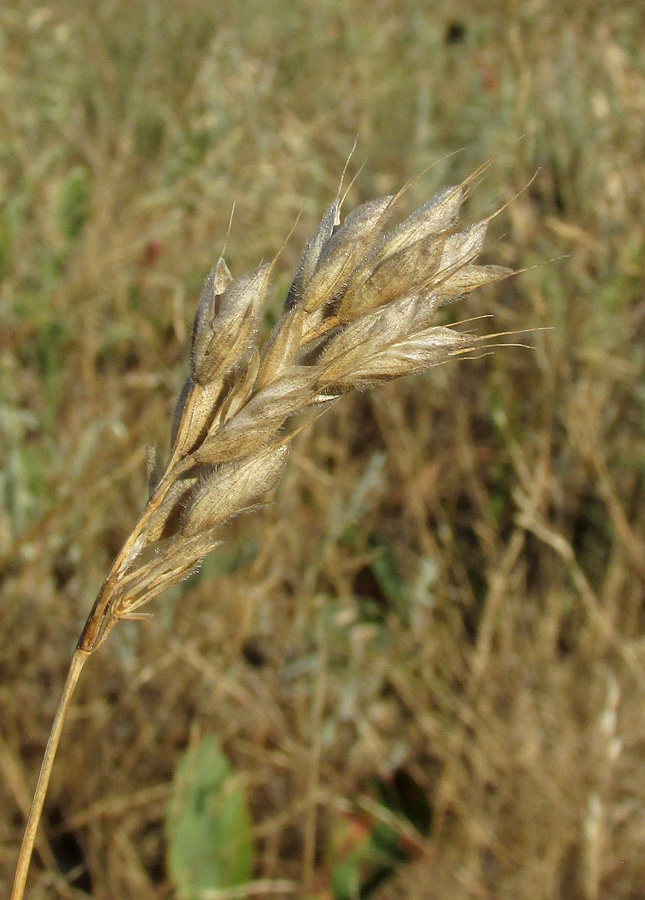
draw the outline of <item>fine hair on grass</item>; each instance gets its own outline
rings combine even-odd
[[[149,499],[145,508],[110,569],[79,638],[47,746],[26,827],[14,882],[12,900],[23,898],[33,846],[61,731],[81,669],[119,620],[141,618],[143,607],[157,595],[186,578],[219,541],[221,524],[260,501],[282,476],[294,428],[288,426],[296,414],[323,409],[343,394],[421,371],[479,348],[485,339],[450,326],[433,324],[438,310],[477,288],[509,276],[510,268],[476,264],[492,216],[464,227],[458,216],[469,187],[488,165],[484,165],[463,182],[439,193],[397,225],[391,223],[407,184],[399,193],[362,204],[342,219],[340,194],[334,199],[304,249],[280,317],[268,339],[261,342],[259,332],[275,260],[234,279],[222,256],[207,277],[199,302],[192,331],[189,372],[174,412],[169,453],[166,459],[156,447],[148,450]]]

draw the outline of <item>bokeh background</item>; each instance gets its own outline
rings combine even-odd
[[[221,547],[191,580],[155,603],[150,621],[122,624],[87,667],[62,741],[30,882],[29,898],[153,899],[177,896],[168,872],[164,820],[175,771],[185,749],[215,734],[251,809],[253,880],[235,888],[213,885],[210,899],[241,897],[608,900],[645,897],[645,287],[645,9],[635,2],[528,0],[524,3],[310,0],[36,2],[11,0],[0,9],[0,611],[0,891],[7,896],[29,798],[73,646],[102,578],[145,502],[145,444],[166,443],[174,400],[184,377],[190,324],[201,283],[222,247],[235,202],[226,260],[235,275],[274,255],[301,214],[277,265],[274,308],[278,309],[304,242],[334,194],[356,136],[346,208],[391,191],[435,163],[409,190],[410,209],[493,158],[467,210],[477,216],[516,196],[488,235],[486,261],[530,270],[462,303],[453,317],[495,314],[480,330],[529,330],[530,349],[508,347],[341,401],[295,440],[286,475],[271,505],[229,524]]]

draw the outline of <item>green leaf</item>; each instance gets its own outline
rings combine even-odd
[[[243,884],[250,879],[253,862],[253,848],[251,832],[251,819],[244,790],[215,737],[206,735],[199,744],[186,751],[177,768],[166,815],[167,862],[170,875],[182,900],[192,900],[205,890],[225,888]]]
[[[331,868],[331,887],[335,900],[355,900],[360,897],[366,897],[393,872],[401,857],[398,847],[397,837],[391,829],[381,823],[369,824],[358,817],[350,817],[333,823],[329,853]]]

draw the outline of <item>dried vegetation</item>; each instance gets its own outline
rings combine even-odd
[[[159,512],[153,541],[172,543],[179,527],[196,542],[234,507],[213,509],[203,479],[224,479],[239,505],[252,504],[281,468],[279,429],[316,386],[318,399],[427,360],[428,348],[401,335],[396,352],[381,340],[389,306],[387,259],[335,275],[320,264],[324,230],[298,266],[297,251],[329,201],[355,131],[370,162],[350,192],[348,209],[385,194],[462,144],[407,192],[408,210],[506,146],[477,193],[476,209],[487,211],[541,172],[505,215],[507,233],[488,245],[491,260],[518,269],[568,253],[568,260],[535,269],[459,306],[459,317],[494,311],[496,331],[555,326],[535,335],[536,352],[508,350],[346,397],[289,442],[290,459],[273,503],[229,524],[199,573],[158,602],[149,622],[122,623],[88,668],[62,741],[29,897],[156,897],[166,892],[162,820],[171,773],[185,744],[209,731],[218,734],[252,801],[259,891],[290,881],[295,895],[328,898],[337,864],[384,818],[399,836],[400,857],[380,886],[365,885],[365,897],[635,899],[644,884],[645,782],[642,765],[644,684],[643,357],[643,136],[645,75],[636,36],[643,16],[627,4],[599,19],[595,4],[548,4],[505,16],[474,4],[457,20],[454,5],[378,6],[369,22],[336,3],[267,4],[251,17],[237,4],[193,5],[192,18],[164,3],[135,29],[119,1],[91,19],[75,2],[2,11],[3,204],[0,232],[3,485],[0,782],[0,890],[8,891],[29,797],[70,655],[89,603],[142,507],[145,443],[164,440],[185,365],[190,310],[237,200],[226,260],[235,274],[271,257],[305,204],[293,237],[272,269],[275,297],[291,296],[286,314],[271,306],[256,328],[274,336],[261,358],[243,353],[245,405],[217,380],[234,343],[216,345],[196,326],[190,375],[172,441],[205,469]],[[264,292],[266,269],[231,283],[221,266],[200,309],[207,319],[217,288]],[[321,317],[314,301],[354,270],[351,293]],[[138,548],[137,588],[157,584],[156,558]],[[252,431],[243,417],[253,403],[271,427],[233,458]],[[240,308],[217,292],[222,335]],[[315,331],[317,355],[300,359],[298,341]],[[351,340],[374,346],[370,366],[354,357]],[[332,313],[347,316],[340,336],[323,330]],[[148,466],[156,489],[162,468],[154,452]],[[446,307],[431,328],[449,326],[452,309]],[[332,73],[321,90],[321,53]]]

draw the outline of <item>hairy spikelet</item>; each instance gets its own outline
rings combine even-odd
[[[302,302],[304,289],[311,281],[314,275],[323,250],[328,243],[334,231],[340,225],[340,204],[337,197],[327,210],[318,228],[312,237],[307,243],[301,257],[297,271],[287,296],[285,304],[286,309],[290,309]]]
[[[362,205],[348,215],[345,221],[332,235],[323,246],[313,272],[309,279],[302,285],[300,302],[307,313],[312,313],[323,308],[335,299],[354,269],[365,255],[385,224],[394,198],[389,196]]]
[[[439,266],[445,242],[444,238],[457,216],[462,197],[462,189],[453,187],[439,194],[406,219],[402,224],[375,246],[373,252],[354,271],[344,287],[338,315],[341,322],[347,322],[414,289],[415,285],[420,287],[430,279]]]
[[[280,477],[286,461],[287,449],[285,445],[271,447],[259,454],[246,456],[241,462],[229,463],[216,468],[206,476],[191,496],[190,504],[186,510],[182,522],[184,535],[191,536],[208,531],[256,501],[276,484]]]
[[[264,345],[257,339],[257,326],[269,289],[271,266],[264,265],[234,280],[222,258],[208,276],[198,305],[192,333],[190,370],[174,414],[170,456],[164,467],[158,450],[148,451],[150,498],[144,513],[109,574],[79,647],[91,651],[118,618],[127,616],[153,596],[185,576],[214,545],[219,525],[261,499],[279,480],[286,460],[289,435],[283,430],[293,416],[345,393],[423,370],[476,346],[479,338],[433,322],[437,309],[481,286],[508,277],[509,269],[474,264],[483,246],[488,220],[460,229],[457,222],[466,184],[444,190],[398,225],[385,231],[399,197],[388,196],[362,205],[341,221],[338,197],[328,208],[318,228],[306,245],[284,304],[284,313]]]

